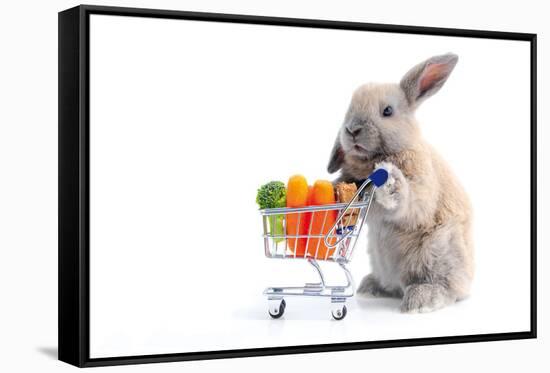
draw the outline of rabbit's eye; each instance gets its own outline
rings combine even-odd
[[[390,106],[386,106],[383,111],[383,115],[384,117],[388,117],[392,115],[393,113],[393,108]]]

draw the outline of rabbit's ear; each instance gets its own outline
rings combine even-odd
[[[328,164],[327,169],[329,173],[334,173],[340,169],[344,161],[344,153],[340,141],[340,137],[338,133],[333,148],[331,152],[330,159]]]
[[[451,73],[458,61],[458,56],[451,53],[432,57],[409,70],[401,80],[400,85],[406,95],[407,99],[411,105],[415,106],[419,105],[422,101],[436,93],[443,85]]]

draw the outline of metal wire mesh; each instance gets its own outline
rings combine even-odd
[[[297,259],[312,259],[329,261],[348,262],[351,257],[362,227],[365,222],[371,202],[374,189],[370,188],[360,198],[354,198],[352,202],[326,205],[291,208],[260,209],[263,221],[263,234],[266,257],[272,258]]]

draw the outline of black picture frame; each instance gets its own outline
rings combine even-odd
[[[58,326],[59,360],[80,367],[88,367],[114,365],[258,356],[427,345],[536,338],[537,328],[537,285],[536,278],[537,238],[537,183],[536,118],[537,84],[536,80],[537,34],[378,24],[336,21],[206,13],[167,10],[81,5],[59,13],[58,55],[59,59],[58,83],[59,87],[59,181],[58,312]],[[373,31],[382,32],[527,41],[530,45],[530,96],[531,196],[530,217],[531,313],[530,330],[519,332],[392,340],[267,348],[131,356],[119,356],[104,358],[90,358],[89,349],[89,134],[89,17],[93,14],[159,18],[315,28]]]

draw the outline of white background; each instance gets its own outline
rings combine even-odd
[[[1,186],[2,224],[1,245],[3,255],[0,274],[3,298],[0,347],[3,353],[2,367],[7,371],[52,370],[72,369],[55,360],[57,323],[56,315],[57,233],[56,195],[57,191],[57,148],[56,71],[57,11],[76,4],[60,1],[53,3],[31,5],[27,3],[4,9],[0,25],[4,50],[2,61],[2,102],[0,147],[4,179]],[[468,368],[493,369],[509,372],[548,364],[542,352],[546,346],[547,324],[539,317],[539,340],[443,346],[271,357],[114,368],[135,370],[190,369],[205,371],[228,369],[278,371],[314,366],[318,370],[346,369],[350,371],[385,370],[463,371]],[[236,2],[231,5],[213,2],[123,1],[116,4],[149,7],[348,20],[390,23],[535,32],[539,33],[539,66],[544,66],[546,42],[544,37],[548,29],[544,24],[544,9],[535,2],[523,2],[514,4],[467,2],[449,4],[443,9],[435,3],[414,4],[402,3],[371,4],[344,2],[332,5],[315,2],[270,3]],[[539,192],[539,316],[547,303],[542,291],[547,287],[547,276],[540,271],[547,260],[542,239],[543,214],[547,212]],[[541,68],[539,72],[539,103],[546,101],[547,73]],[[539,153],[539,191],[543,182],[542,149]],[[539,124],[544,123],[547,115],[541,103],[539,111]],[[547,137],[540,124],[539,144]],[[444,103],[443,93],[452,94],[448,86],[437,99]],[[517,294],[507,294],[512,303]]]
[[[507,179],[529,180],[529,42],[373,33],[93,15],[90,24],[90,344],[91,357],[121,356],[211,350],[523,331],[529,330],[529,204],[529,182],[514,183],[512,190],[504,185]],[[340,323],[331,319],[327,302],[288,299],[284,320],[272,321],[266,313],[267,304],[261,292],[266,285],[299,285],[316,280],[308,264],[265,260],[260,219],[254,200],[258,186],[273,179],[286,181],[289,175],[303,172],[312,184],[316,178],[335,178],[325,172],[330,152],[353,90],[365,81],[398,81],[409,68],[428,57],[449,51],[459,54],[460,61],[444,89],[417,112],[424,135],[439,149],[463,182],[473,202],[477,269],[471,299],[439,312],[415,316],[399,314],[397,300],[350,300],[348,317]],[[365,240],[359,240],[350,269],[357,283],[370,271]],[[342,281],[341,274],[328,272],[327,281]],[[504,84],[514,90],[514,95],[502,88]]]

